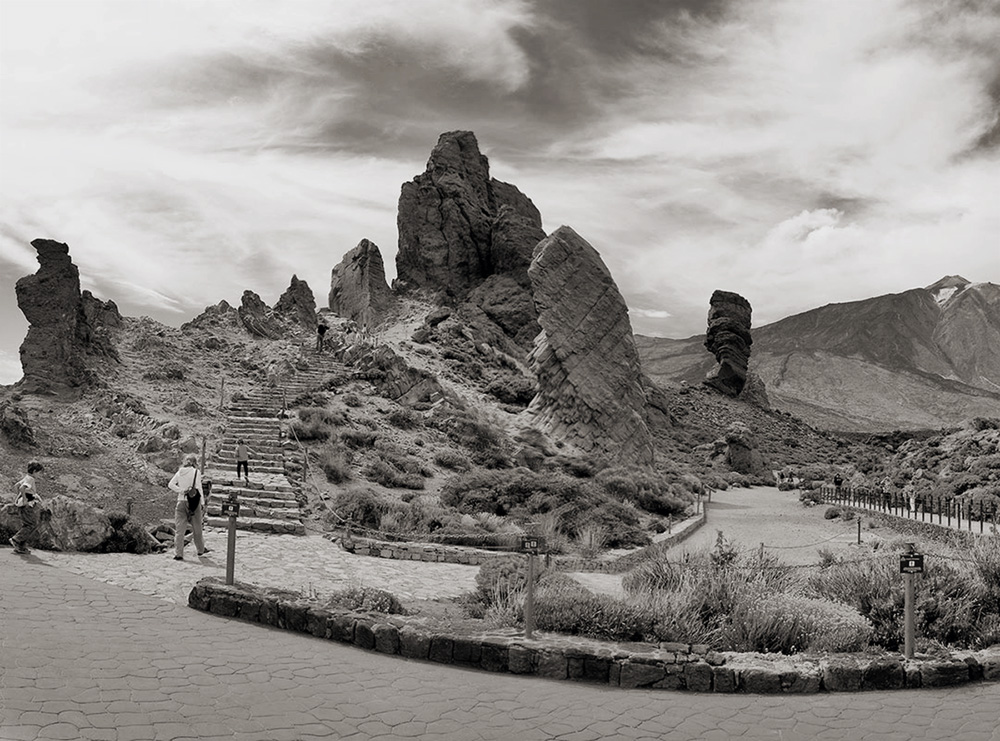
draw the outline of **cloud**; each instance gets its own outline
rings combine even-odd
[[[20,380],[23,376],[20,360],[18,356],[4,350],[0,350],[0,385],[10,385]]]

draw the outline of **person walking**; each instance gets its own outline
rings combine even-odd
[[[31,552],[25,544],[31,539],[37,529],[41,507],[41,500],[37,492],[34,474],[43,470],[43,466],[33,459],[26,467],[26,475],[15,484],[17,494],[15,502],[20,517],[21,527],[8,542],[13,546],[15,554],[24,555]]]
[[[175,551],[174,560],[183,560],[184,540],[187,528],[191,529],[197,553],[199,557],[211,551],[203,543],[202,523],[205,504],[204,500],[202,476],[197,467],[197,456],[190,454],[185,456],[182,464],[168,484],[169,489],[177,493],[177,501],[175,509]],[[193,487],[199,495],[197,506],[193,510],[189,509],[187,494]]]
[[[250,449],[242,438],[237,440],[236,450],[237,472],[237,478],[239,480],[241,468],[244,475],[244,479],[247,485],[249,485],[248,466]]]
[[[325,335],[328,330],[328,327],[324,321],[320,321],[317,326],[316,352],[319,353],[324,350],[324,343]]]

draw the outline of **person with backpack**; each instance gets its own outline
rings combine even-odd
[[[39,513],[42,508],[40,497],[37,492],[34,474],[43,470],[43,466],[38,462],[33,460],[28,463],[26,470],[26,475],[15,484],[16,494],[15,504],[18,510],[21,522],[21,527],[9,541],[17,555],[24,555],[31,552],[26,545],[37,529],[39,521]]]
[[[177,493],[177,501],[175,509],[175,551],[174,560],[183,561],[184,538],[188,527],[190,526],[198,556],[201,556],[211,551],[203,543],[202,525],[204,506],[202,475],[197,467],[197,457],[193,454],[187,454],[181,466],[168,483],[168,488]]]

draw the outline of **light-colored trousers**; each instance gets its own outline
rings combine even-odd
[[[187,503],[183,501],[177,503],[175,510],[175,554],[183,557],[184,538],[189,525],[192,532],[197,553],[201,554],[204,550],[204,546],[202,530],[204,499],[203,497],[194,514],[188,517]]]

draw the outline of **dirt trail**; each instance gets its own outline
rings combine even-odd
[[[834,553],[847,554],[857,547],[857,521],[824,520],[825,506],[804,507],[798,500],[799,491],[780,491],[771,487],[750,487],[716,491],[707,507],[708,516],[706,524],[668,552],[673,558],[684,553],[712,549],[720,530],[728,540],[748,549],[758,549],[763,543],[766,553],[775,555],[784,563],[791,565],[818,564],[820,549],[828,549]],[[572,576],[591,591],[618,596],[622,596],[621,575],[589,573],[576,573]],[[880,537],[867,529],[867,520],[862,517],[862,542]]]

